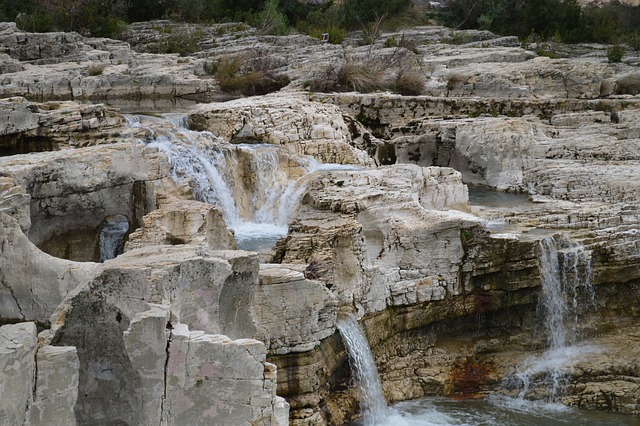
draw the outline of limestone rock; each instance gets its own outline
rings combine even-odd
[[[30,197],[25,188],[16,183],[13,179],[4,176],[0,178],[0,212],[12,217],[17,221],[23,231],[27,231],[31,227],[30,210]]]
[[[252,309],[256,324],[256,333],[254,338],[265,343],[270,353],[281,354],[292,352],[305,352],[319,345],[321,340],[333,334],[335,330],[337,303],[335,297],[321,282],[304,279],[303,272],[287,269],[287,265],[276,265],[262,264],[260,270],[260,284],[252,301]],[[283,303],[287,307],[283,310]],[[304,317],[304,321],[299,320]]]
[[[366,312],[375,312],[385,309],[388,303],[416,303],[416,284],[437,283],[419,289],[421,300],[440,299],[448,291],[454,293],[461,291],[457,270],[463,254],[460,238],[460,229],[478,223],[478,219],[461,211],[440,211],[455,208],[467,210],[467,190],[461,183],[459,174],[449,169],[395,166],[363,171],[333,171],[319,177],[312,183],[296,221],[291,225],[288,238],[278,248],[284,262],[316,262],[326,268],[320,276],[336,295],[340,304],[360,306]],[[403,299],[399,294],[408,292],[411,287],[415,296]]]
[[[243,99],[222,104],[209,104],[200,108],[189,116],[189,127],[198,130],[208,130],[232,143],[267,143],[285,146],[291,152],[303,155],[310,155],[325,163],[354,164],[370,164],[371,160],[360,148],[365,148],[362,143],[373,143],[372,138],[368,142],[357,139],[370,137],[359,132],[353,133],[349,125],[338,108],[306,101],[299,97],[292,98],[283,95],[267,97],[258,101],[251,99]]]
[[[428,166],[452,167],[461,172],[465,182],[492,187],[502,191],[523,192],[572,201],[607,202],[627,202],[638,197],[638,191],[634,184],[638,168],[636,163],[640,157],[638,146],[637,109],[617,112],[579,112],[554,114],[549,124],[535,117],[486,117],[474,119],[465,118],[448,120],[436,119],[414,120],[411,125],[390,129],[390,139],[383,149],[398,163],[411,163]],[[583,164],[589,164],[588,170]]]
[[[128,357],[134,369],[140,377],[141,399],[140,408],[144,414],[144,424],[148,425],[161,424],[163,412],[163,400],[165,396],[165,371],[167,364],[169,336],[170,332],[167,328],[169,317],[169,308],[165,306],[151,306],[148,311],[137,313],[133,318],[127,330],[123,332],[123,338]]]
[[[74,288],[90,279],[95,273],[93,264],[80,264],[52,257],[42,252],[27,239],[15,220],[0,212],[0,284],[0,291],[2,303],[0,303],[0,318],[22,321],[36,321],[40,323],[47,323],[50,317],[62,301]]]
[[[66,243],[65,234],[85,232],[86,236],[80,234],[76,238],[88,245],[81,260],[93,260],[93,240],[96,229],[107,215],[122,214],[134,223],[154,207],[143,193],[153,193],[154,184],[169,176],[169,166],[162,154],[139,143],[131,144],[123,143],[76,150],[34,154],[39,157],[25,157],[17,156],[3,157],[0,161],[5,172],[24,188],[28,188],[31,199],[31,226],[28,231],[30,240],[40,246],[52,243],[59,245]],[[73,251],[72,247],[52,248],[52,253]]]
[[[73,426],[77,425],[74,410],[78,395],[79,370],[80,366],[75,347],[42,346],[38,350],[36,356],[37,372],[34,401],[29,411],[29,425],[36,426],[54,424],[64,426]]]
[[[0,388],[2,392],[2,397],[0,403],[0,423],[7,425],[16,426],[28,424],[28,411],[33,401],[33,386],[36,379],[35,375],[36,367],[36,327],[34,323],[22,323],[14,325],[5,325],[0,328],[0,361],[2,365],[0,376]]]
[[[5,155],[22,154],[32,152],[51,151],[66,148],[117,142],[122,140],[127,132],[133,133],[133,129],[123,129],[124,119],[112,108],[108,108],[101,105],[84,105],[72,102],[50,102],[41,104],[28,102],[22,96],[0,100],[0,151]]]
[[[163,203],[162,207],[143,217],[142,226],[136,231],[129,235],[125,250],[131,250],[149,245],[204,244],[214,250],[236,249],[235,239],[228,229],[220,210],[209,205],[195,201],[173,200],[167,203]]]
[[[191,424],[196,425],[224,424],[251,425],[260,423],[273,424],[275,391],[276,386],[274,366],[266,363],[266,352],[263,343],[254,340],[246,339],[233,341],[225,336],[206,334],[202,332],[190,332],[186,326],[176,325],[172,331],[169,345],[166,384],[166,398],[163,409],[163,422],[169,425]]]
[[[34,100],[103,99],[150,97],[155,98],[181,96],[205,96],[216,89],[210,83],[195,76],[191,61],[183,61],[175,55],[168,56],[135,54],[125,42],[98,38],[86,38],[76,33],[30,33],[21,31],[13,24],[4,26],[0,34],[0,48],[13,59],[8,64],[10,73],[1,74],[0,83],[0,97],[24,96]]]
[[[285,409],[275,398],[275,368],[266,362],[266,349],[263,343],[253,340],[233,340],[219,333],[244,336],[252,335],[260,320],[250,313],[251,298],[258,284],[258,259],[256,254],[232,251],[212,252],[200,247],[185,245],[181,246],[154,246],[137,249],[99,265],[99,275],[70,294],[53,317],[52,343],[76,347],[80,364],[79,395],[75,410],[79,423],[102,420],[146,424],[161,419],[168,424],[229,424],[231,416],[235,416],[235,423],[248,425],[260,420],[268,424]],[[89,330],[99,327],[101,332],[97,335]]]

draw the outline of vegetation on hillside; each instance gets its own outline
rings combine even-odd
[[[16,21],[21,28],[30,31],[77,31],[87,35],[117,37],[129,22],[168,19],[178,22],[203,23],[242,21],[256,27],[263,34],[285,34],[293,30],[319,37],[328,33],[330,42],[340,43],[349,30],[369,30],[383,18],[387,27],[409,26],[424,23],[431,18],[457,29],[486,29],[498,34],[518,36],[522,39],[553,40],[569,43],[582,42],[595,42],[613,44],[627,43],[635,49],[640,49],[640,7],[626,6],[614,0],[605,7],[581,9],[576,0],[449,0],[448,7],[441,9],[421,9],[412,7],[412,0],[351,0],[329,1],[323,5],[311,5],[294,0],[24,0],[3,0],[0,4],[0,21]]]
[[[603,7],[581,8],[576,0],[451,0],[448,7],[441,15],[447,25],[461,29],[486,29],[498,34],[519,36],[523,40],[534,38],[559,41],[567,43],[586,42],[594,42],[612,44],[627,43],[640,50],[640,7],[627,6],[614,1]]]

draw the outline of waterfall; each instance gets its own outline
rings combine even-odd
[[[290,215],[294,212],[307,186],[305,176],[319,168],[317,162],[309,157],[292,155],[283,147],[263,144],[247,145],[231,145],[210,133],[187,130],[184,117],[173,116],[159,122],[158,118],[129,120],[130,125],[144,127],[149,130],[151,137],[147,144],[158,148],[167,155],[172,169],[172,176],[177,183],[191,186],[195,199],[214,205],[221,210],[228,226],[233,229],[239,249],[258,251],[273,246],[277,240],[287,234]]]
[[[565,242],[566,247],[558,249],[558,244],[554,238],[548,237],[540,241],[541,256],[540,261],[540,266],[542,282],[542,293],[541,304],[545,313],[549,347],[551,350],[563,348],[575,343],[578,337],[579,292],[582,288],[592,304],[594,296],[591,280],[590,253],[582,245],[569,241]],[[584,274],[579,273],[581,264],[584,268]]]
[[[546,388],[548,402],[554,402],[566,387],[568,368],[585,353],[595,350],[595,348],[575,345],[579,338],[579,315],[580,308],[579,295],[582,290],[591,305],[595,299],[591,281],[590,252],[581,245],[565,240],[560,247],[553,237],[545,237],[540,242],[540,264],[542,291],[539,306],[545,317],[545,326],[547,334],[548,350],[536,359],[528,359],[516,374],[521,389],[519,399],[526,397],[528,393],[541,385]]]
[[[388,409],[383,394],[380,380],[370,347],[363,329],[352,314],[341,319],[337,325],[347,351],[359,397],[364,426],[378,426],[384,423],[388,414]]]
[[[557,248],[554,238],[545,238],[540,241],[541,254],[540,259],[540,264],[542,287],[542,296],[541,301],[545,314],[545,321],[548,334],[548,342],[551,350],[562,348],[566,346],[567,334],[567,329],[565,325],[565,318],[568,313],[568,306],[566,294],[567,291],[566,284],[562,279],[564,275],[561,273]]]
[[[107,216],[103,222],[102,228],[99,237],[99,248],[100,262],[114,258],[123,252],[124,244],[124,238],[129,229],[129,223],[127,217],[120,215],[115,215],[113,216]]]

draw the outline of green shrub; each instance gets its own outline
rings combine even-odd
[[[365,45],[374,45],[381,35],[382,31],[382,25],[386,17],[384,14],[383,16],[377,17],[370,22],[361,25],[362,29],[363,39]]]
[[[157,45],[148,46],[148,50],[152,53],[158,53],[162,54],[169,53],[176,53],[182,56],[187,56],[199,51],[200,47],[199,44],[205,35],[203,31],[199,29],[192,32],[188,31],[182,32],[175,32],[169,27],[165,27],[160,31],[166,34]]]
[[[384,16],[390,18],[398,15],[409,8],[411,4],[411,0],[388,0],[384,1],[374,0],[343,0],[340,4],[343,17],[347,28],[356,28],[361,27],[363,23],[366,24]]]
[[[385,48],[398,47],[398,43],[394,35],[385,40],[384,45]]]
[[[278,9],[279,4],[279,0],[267,0],[264,5],[262,11],[258,14],[255,25],[258,30],[261,34],[280,35],[286,35],[290,31],[286,16]]]
[[[616,45],[609,49],[607,55],[609,62],[616,63],[617,63],[621,62],[623,55],[624,57],[625,51],[624,47],[623,47],[619,45]]]
[[[203,64],[203,68],[205,75],[216,75],[218,70],[218,63],[213,61],[207,61]]]
[[[468,34],[464,33],[456,32],[457,33],[452,33],[452,35],[448,38],[441,40],[445,43],[455,45],[461,45],[473,42],[474,41],[472,36]]]
[[[329,25],[323,29],[318,28],[314,28],[309,30],[308,35],[322,40],[323,34],[328,34],[328,39],[329,43],[334,44],[341,44],[346,37],[347,33],[345,29],[340,27],[336,25]]]
[[[636,51],[640,51],[640,30],[633,33],[627,35],[626,39],[626,43]]]
[[[552,59],[556,59],[560,58],[560,57],[556,51],[548,49],[540,49],[536,51],[536,52],[538,56],[542,56],[547,57]]]

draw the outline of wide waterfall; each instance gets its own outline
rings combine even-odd
[[[583,307],[579,301],[587,305],[593,305],[593,290],[591,284],[590,252],[581,245],[568,241],[562,242],[562,247],[553,237],[545,237],[540,242],[540,265],[542,289],[539,307],[544,317],[548,346],[548,350],[538,357],[529,359],[515,374],[520,384],[520,400],[526,397],[532,392],[537,398],[543,397],[548,402],[555,402],[566,387],[568,368],[584,354],[596,350],[595,348],[577,345],[579,338],[579,312]]]
[[[358,391],[364,426],[380,426],[386,423],[388,413],[388,408],[383,394],[380,380],[370,347],[363,329],[351,314],[338,321],[338,328],[348,353],[353,376]]]
[[[322,167],[313,158],[289,153],[284,147],[264,144],[249,144],[233,145],[226,143],[209,132],[197,132],[186,129],[183,117],[165,119],[161,124],[156,118],[130,119],[132,125],[154,124],[149,129],[152,135],[148,145],[157,147],[167,155],[172,167],[172,175],[176,183],[190,185],[196,199],[216,206],[222,210],[227,225],[234,230],[239,249],[259,251],[264,248],[272,247],[279,238],[287,234],[289,217],[297,206],[306,188],[305,176]]]

